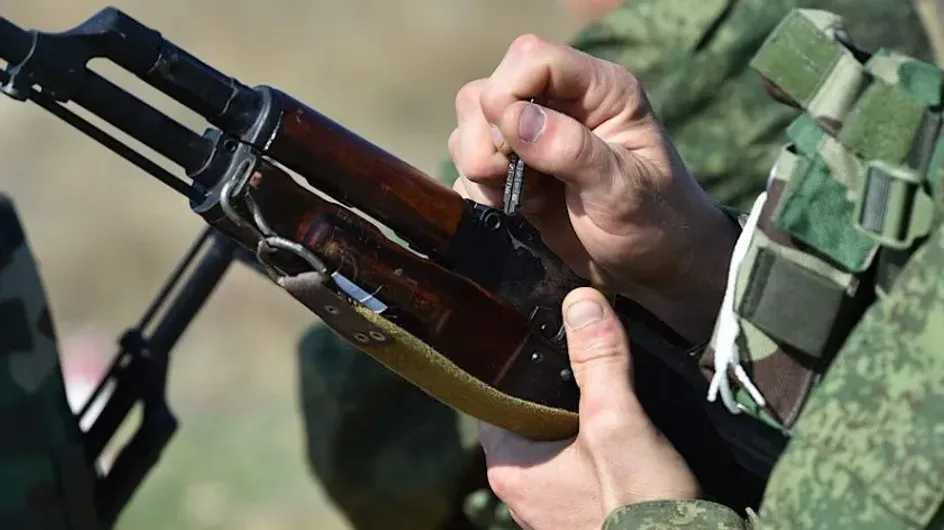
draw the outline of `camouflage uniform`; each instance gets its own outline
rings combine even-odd
[[[0,195],[0,434],[0,528],[8,530],[67,529],[93,530],[97,528],[92,497],[92,470],[85,458],[78,427],[67,402],[53,324],[42,283],[17,215],[11,203]]]
[[[769,183],[753,209],[741,240],[750,242],[744,259],[748,270],[735,269],[742,300],[756,298],[755,273],[763,284],[776,283],[773,266],[785,271],[796,265],[807,275],[788,286],[792,290],[825,293],[831,281],[840,289],[850,277],[857,288],[842,295],[865,310],[842,341],[833,360],[808,369],[819,376],[802,395],[800,418],[790,425],[791,440],[769,480],[759,512],[744,519],[730,508],[702,500],[649,502],[620,508],[609,515],[603,530],[674,528],[714,530],[844,528],[894,530],[944,528],[944,446],[941,442],[944,397],[944,261],[944,143],[941,139],[940,111],[944,96],[944,70],[883,48],[869,58],[855,51],[856,39],[841,30],[842,19],[824,11],[792,11],[750,63],[804,111],[787,129],[788,144],[779,154]],[[740,361],[762,387],[758,374],[764,361],[794,347],[793,355],[813,352],[810,346],[784,342],[791,332],[773,327],[749,302],[732,309],[740,325],[738,350]],[[789,305],[803,299],[776,289],[779,296],[768,314],[788,321],[805,334],[815,333],[820,315],[798,314]],[[738,392],[736,399],[750,415],[763,416],[746,392]],[[849,308],[842,302],[832,305],[835,316]],[[707,351],[718,348],[720,334],[716,331]],[[837,319],[826,331],[844,330]],[[770,249],[773,263],[757,256]],[[828,297],[820,297],[818,306],[831,306]]]
[[[783,131],[797,113],[770,99],[747,64],[770,31],[793,7],[816,7],[846,15],[852,32],[864,48],[875,48],[880,43],[926,61],[932,57],[918,18],[909,3],[880,0],[702,0],[694,4],[677,0],[633,0],[580,33],[572,45],[588,53],[626,66],[641,80],[656,111],[670,133],[689,169],[718,203],[745,209],[763,188],[771,165],[783,141]],[[476,451],[470,420],[446,408],[321,327],[313,327],[303,339],[300,350],[302,400],[305,412],[309,459],[314,472],[330,496],[358,530],[377,528],[440,528],[455,510],[468,460]],[[469,512],[479,528],[517,527],[486,492],[468,498]],[[449,162],[443,165],[442,178],[451,184],[458,175]]]
[[[941,411],[944,406],[944,276],[940,272],[944,257],[944,230],[938,229],[898,278],[894,292],[882,303],[872,307],[833,363],[828,377],[813,395],[797,424],[795,435],[771,477],[759,513],[746,520],[727,507],[705,501],[659,501],[619,509],[610,515],[603,530],[650,530],[671,528],[688,530],[835,529],[901,530],[944,527],[941,499],[944,494],[944,458],[941,441]]]

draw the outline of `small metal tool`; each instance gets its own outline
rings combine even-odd
[[[511,153],[504,191],[503,204],[504,213],[510,216],[514,215],[519,208],[522,202],[522,197],[526,167],[525,163],[514,153]],[[528,102],[532,104],[536,103],[535,98],[531,98]]]
[[[503,205],[505,214],[511,216],[516,213],[521,203],[524,178],[526,167],[524,163],[516,154],[512,153],[510,157],[510,161],[505,183]]]

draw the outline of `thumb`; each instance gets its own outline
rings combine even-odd
[[[528,166],[540,172],[554,177],[577,190],[585,197],[602,199],[610,197],[616,176],[621,175],[622,160],[608,143],[574,118],[545,106],[521,100],[508,106],[498,121],[498,126],[508,145]]]
[[[568,294],[562,303],[570,362],[575,380],[580,390],[579,414],[582,427],[602,416],[608,421],[615,419],[610,413],[622,414],[634,412],[640,408],[633,389],[632,358],[625,329],[605,297],[597,290],[588,287],[577,289]]]

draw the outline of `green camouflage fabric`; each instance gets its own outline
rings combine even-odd
[[[632,0],[580,33],[572,43],[579,50],[627,66],[642,82],[655,109],[667,127],[689,169],[718,203],[745,210],[764,187],[770,167],[785,140],[783,132],[797,113],[769,98],[748,63],[768,34],[793,7],[815,7],[844,14],[853,33],[864,47],[889,46],[920,59],[930,59],[931,53],[918,17],[908,3],[882,0],[703,0],[694,4],[680,0]],[[516,529],[505,508],[491,497],[485,484],[462,504],[456,498],[464,468],[475,453],[474,422],[428,397],[318,324],[304,335],[299,346],[300,382],[310,467],[325,491],[358,530],[435,529],[455,524],[486,530]],[[448,159],[443,165],[439,177],[450,184],[459,176]],[[410,428],[437,431],[434,437],[410,436]],[[370,512],[399,514],[386,520],[372,516]],[[411,469],[390,483],[388,476],[403,469]],[[350,433],[365,432],[352,444]],[[457,523],[458,511],[467,520]]]
[[[696,501],[653,501],[622,508],[610,515],[604,525],[603,530],[622,530],[626,529],[645,530],[708,528],[715,530],[744,530],[745,521],[736,513],[725,506],[708,501],[698,500]]]
[[[844,528],[894,530],[944,528],[944,445],[940,444],[944,414],[944,274],[944,229],[941,224],[944,145],[940,138],[940,107],[944,90],[944,73],[939,68],[881,48],[860,67],[846,61],[835,38],[844,39],[841,18],[824,11],[791,12],[752,63],[785,95],[802,105],[806,113],[790,126],[790,156],[781,156],[766,193],[776,201],[776,210],[759,215],[807,245],[806,253],[829,257],[844,270],[862,270],[852,251],[850,241],[865,236],[860,248],[878,247],[874,282],[863,279],[857,290],[873,290],[877,297],[854,327],[810,397],[793,429],[792,439],[769,480],[759,513],[741,521],[732,509],[703,501],[645,503],[616,509],[604,524],[607,530],[665,527],[692,529],[781,529]],[[890,281],[880,258],[901,252]],[[774,194],[786,172],[791,174],[783,193]],[[893,188],[914,190],[904,196],[886,192]],[[829,133],[811,127],[816,122],[835,130]],[[916,247],[903,236],[909,232],[919,240]],[[832,205],[827,213],[820,210],[824,202]],[[848,233],[843,237],[826,237],[831,233]]]
[[[890,530],[944,528],[944,446],[941,442],[944,425],[944,309],[944,230],[938,228],[902,271],[887,299],[872,306],[849,338],[797,423],[794,437],[772,474],[757,518],[739,520],[732,509],[704,501],[646,503],[619,509],[610,515],[604,530],[635,530],[647,528],[712,529],[831,529]]]
[[[92,486],[93,475],[80,442],[80,432],[68,405],[60,366],[55,332],[43,285],[14,206],[0,194],[0,434],[0,527],[4,530],[96,530]]]

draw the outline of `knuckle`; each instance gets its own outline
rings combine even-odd
[[[519,36],[515,38],[509,47],[509,53],[525,55],[530,55],[537,52],[547,45],[547,42],[535,34],[528,33]]]
[[[471,157],[464,161],[460,170],[465,177],[471,182],[479,184],[485,184],[495,180],[497,175],[493,169],[491,161],[488,157],[479,156]]]
[[[457,153],[458,152],[460,132],[458,128],[455,128],[450,134],[447,140],[447,148],[450,155],[454,160]]]
[[[504,87],[497,87],[493,85],[489,85],[479,92],[477,103],[482,110],[483,114],[489,122],[498,125],[498,119],[501,115],[507,96],[506,91]]]
[[[609,68],[606,72],[606,78],[604,82],[609,86],[618,87],[618,89],[609,92],[611,100],[605,101],[605,105],[623,109],[624,119],[638,119],[650,110],[642,81],[627,68],[614,64],[608,64]]]
[[[480,204],[496,207],[502,206],[502,199],[501,190],[488,186],[479,185],[470,181],[466,186],[467,198],[471,199]]]
[[[618,339],[615,333],[608,331],[599,332],[593,331],[594,336],[583,339],[573,353],[571,357],[573,365],[584,365],[602,360],[621,359],[625,357],[624,351],[625,347]]]
[[[553,149],[559,159],[569,165],[573,165],[578,167],[584,164],[591,155],[592,147],[590,140],[590,135],[580,130],[578,134],[557,135],[558,140]]]
[[[609,447],[617,440],[625,439],[627,430],[632,428],[633,422],[629,419],[627,411],[610,407],[597,409],[592,415],[582,421],[580,436],[582,443],[592,452],[600,451]]]
[[[455,99],[455,106],[457,110],[472,108],[473,106],[478,104],[484,80],[477,79],[467,83],[458,90]]]
[[[520,481],[516,470],[512,468],[501,466],[490,467],[487,471],[487,479],[489,484],[495,495],[505,502],[509,502],[509,498],[514,498],[516,490]]]
[[[482,128],[471,126],[458,130],[449,139],[449,153],[458,171],[471,182],[478,183],[488,183],[495,180],[503,171],[497,152],[489,133],[488,129],[478,130]]]

